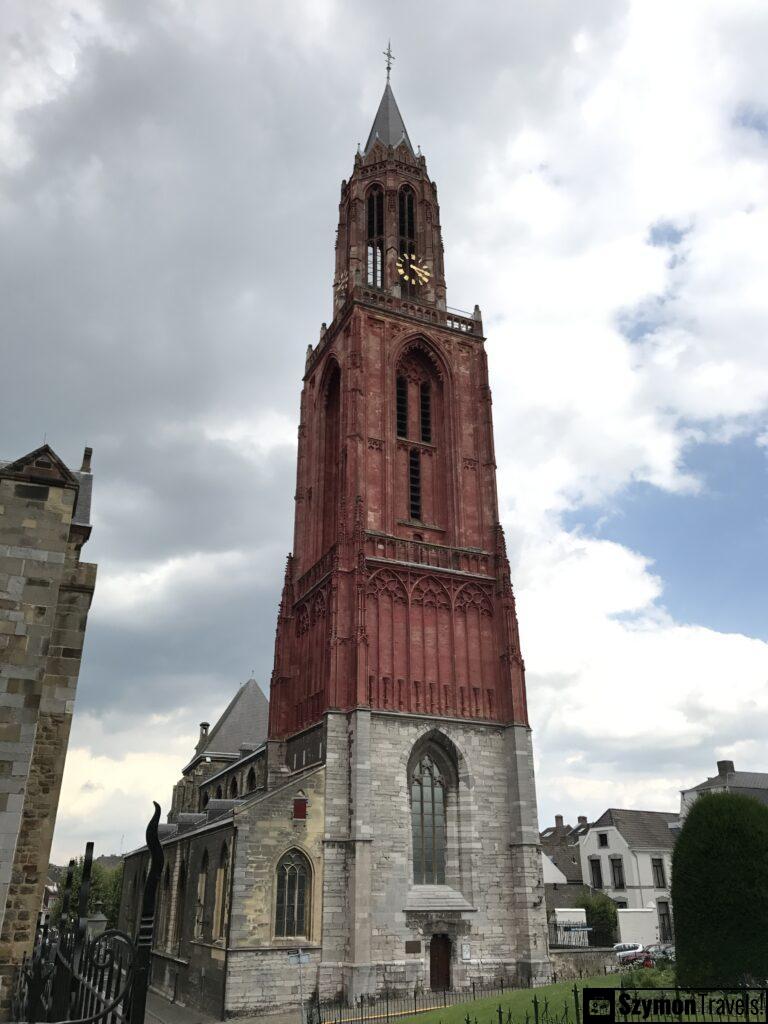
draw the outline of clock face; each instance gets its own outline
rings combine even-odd
[[[431,273],[423,259],[417,257],[415,253],[405,253],[400,255],[397,261],[397,269],[398,273],[403,279],[407,283],[415,285],[423,285],[427,283],[431,277]]]

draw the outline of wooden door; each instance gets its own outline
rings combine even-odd
[[[451,952],[451,940],[446,934],[437,934],[432,936],[430,944],[430,986],[433,991],[443,991],[451,988],[450,968]]]

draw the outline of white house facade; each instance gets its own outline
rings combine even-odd
[[[673,940],[673,924],[671,894],[672,852],[676,833],[669,827],[677,822],[677,815],[665,812],[629,810],[610,808],[579,838],[579,850],[584,883],[608,895],[619,908],[632,909],[655,908],[658,922],[658,940],[664,942]]]

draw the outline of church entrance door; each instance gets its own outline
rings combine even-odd
[[[434,934],[430,943],[430,986],[433,991],[443,991],[451,988],[450,968],[451,948],[451,940],[446,934]]]

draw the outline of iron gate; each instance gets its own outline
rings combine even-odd
[[[93,842],[86,845],[77,911],[70,907],[75,861],[70,861],[63,897],[59,927],[39,926],[32,954],[24,958],[16,976],[12,1004],[13,1020],[25,1024],[144,1024],[157,888],[165,857],[157,834],[161,807],[155,802],[155,810],[145,833],[151,861],[143,892],[140,924],[135,939],[119,929],[110,929],[95,937],[87,936],[86,923],[93,859]]]

